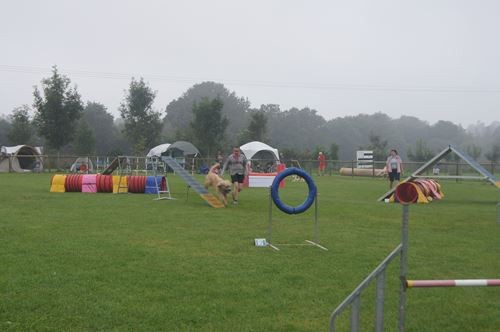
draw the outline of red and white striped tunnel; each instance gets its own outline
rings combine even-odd
[[[407,288],[418,288],[441,287],[481,287],[496,286],[500,286],[500,279],[459,279],[455,280],[407,280],[406,283]]]
[[[400,183],[396,188],[394,194],[395,201],[404,204],[417,203],[419,200],[419,196],[423,196],[426,200],[437,199],[441,199],[443,196],[440,190],[439,184],[431,179],[412,179],[411,181],[405,182]]]
[[[411,182],[404,182],[399,184],[396,188],[394,195],[395,195],[395,199],[402,204],[405,204],[416,203],[418,199],[418,188],[416,184]]]

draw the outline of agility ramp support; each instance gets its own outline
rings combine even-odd
[[[225,207],[223,203],[209,192],[207,189],[200,184],[174,159],[170,157],[164,157],[163,159],[168,166],[187,183],[189,187],[193,188],[200,196],[204,200],[211,206],[215,208],[223,208]]]

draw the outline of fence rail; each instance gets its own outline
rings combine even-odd
[[[365,288],[369,286],[374,279],[376,279],[376,298],[375,321],[375,331],[380,332],[384,330],[384,313],[385,273],[388,266],[394,258],[398,257],[402,252],[403,245],[399,244],[353,291],[332,313],[330,317],[330,323],[329,328],[330,332],[335,332],[335,321],[339,315],[351,305],[350,326],[350,331],[360,331],[360,325],[361,294]]]
[[[95,172],[105,169],[115,157],[111,156],[86,156],[64,155],[41,155],[43,156],[36,156],[42,160],[42,167],[44,171],[52,172],[55,171],[64,171],[69,172],[78,158],[88,158],[91,162]],[[439,175],[473,175],[477,173],[466,163],[451,161],[439,163]],[[215,163],[215,159],[209,158],[187,158],[180,157],[179,161],[185,168],[196,173],[205,167],[209,167]],[[337,174],[341,168],[349,168],[353,169],[357,167],[357,160],[326,160],[327,165],[324,174],[329,175]],[[276,165],[276,161],[261,159],[251,161],[253,171],[262,172],[268,172],[275,171]],[[148,158],[136,156],[129,156],[130,163],[135,170],[145,170],[148,166]],[[298,160],[300,166],[310,174],[316,174],[318,167],[318,160]],[[410,174],[426,163],[425,162],[404,162],[404,174]],[[386,165],[385,161],[373,161],[373,172],[367,176],[377,177],[376,169],[383,169]],[[482,162],[481,165],[494,175],[498,167],[497,163],[491,162]],[[18,158],[27,161],[36,158],[32,155],[18,155],[16,156],[0,156],[0,160]],[[288,166],[293,165],[295,161],[286,158],[283,162]],[[36,162],[32,162],[33,167],[26,170],[34,170]],[[427,175],[433,176],[433,170],[429,170]]]

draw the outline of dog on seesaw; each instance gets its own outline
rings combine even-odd
[[[204,186],[207,190],[210,187],[214,188],[218,192],[220,200],[223,202],[224,206],[227,206],[227,196],[231,191],[231,182],[220,177],[218,174],[220,170],[220,164],[217,163],[211,167],[205,178]]]

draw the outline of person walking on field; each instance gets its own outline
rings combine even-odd
[[[318,157],[318,176],[324,175],[324,171],[326,167],[326,158],[324,154],[320,151]]]
[[[242,188],[246,172],[246,168],[247,160],[245,156],[240,153],[239,147],[234,147],[233,152],[227,159],[222,170],[221,175],[223,175],[226,169],[228,169],[231,177],[231,181],[233,185],[232,192],[233,204],[238,204],[239,193]]]
[[[402,160],[398,154],[397,150],[393,149],[391,149],[390,154],[387,159],[386,165],[386,169],[389,176],[389,182],[390,180],[389,186],[392,190],[394,181],[396,181],[399,183],[402,172],[403,174],[403,169]]]

